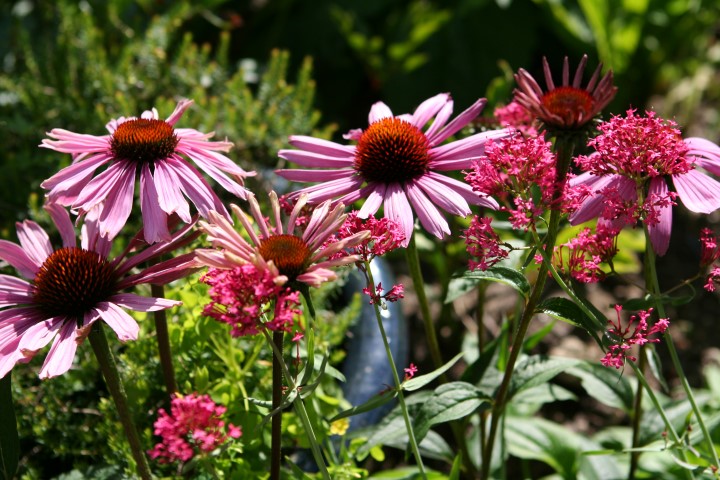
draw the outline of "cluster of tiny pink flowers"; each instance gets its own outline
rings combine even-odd
[[[404,376],[404,380],[406,381],[414,377],[418,370],[417,366],[412,363],[411,362],[409,366],[405,368],[404,369],[405,374]]]
[[[501,243],[500,238],[491,226],[492,218],[474,216],[471,220],[470,226],[464,233],[463,238],[465,239],[466,249],[471,258],[469,260],[469,267],[470,271],[479,269],[483,271],[494,265],[503,259],[508,257],[509,251],[508,247]]]
[[[627,326],[623,328],[620,316],[622,310],[622,306],[616,304],[615,308],[617,315],[617,322],[608,321],[611,327],[608,329],[608,333],[616,338],[617,343],[610,346],[605,356],[601,361],[602,365],[619,369],[623,367],[626,359],[636,362],[637,358],[629,354],[630,348],[634,345],[643,345],[647,343],[658,343],[660,338],[648,338],[652,335],[657,334],[664,334],[669,326],[669,319],[666,318],[660,319],[653,325],[649,326],[647,321],[653,310],[652,308],[646,310],[640,311],[635,315],[631,316]],[[636,321],[637,323],[632,332],[630,331]]]
[[[716,262],[720,257],[720,247],[718,244],[718,239],[709,228],[703,228],[700,235],[701,249],[700,267],[705,267],[709,266]],[[720,282],[720,266],[714,264],[713,267],[708,275],[704,286],[705,290],[712,292],[716,290],[715,283]]]
[[[369,287],[363,288],[363,293],[370,297],[370,304],[378,304],[382,305],[384,301],[391,302],[395,302],[403,298],[404,298],[404,288],[403,284],[399,284],[393,285],[389,291],[383,294],[384,289],[383,289],[381,281],[376,287],[374,293]]]
[[[515,229],[527,229],[537,216],[552,204],[555,187],[555,165],[556,159],[551,149],[551,144],[542,136],[527,138],[519,134],[497,141],[489,141],[486,145],[486,156],[474,162],[471,171],[465,173],[465,178],[475,191],[496,196],[506,204],[499,209],[510,213],[510,221]],[[531,196],[534,188],[539,192],[539,199],[535,199]]]
[[[222,445],[230,438],[239,438],[242,433],[240,428],[220,420],[226,411],[225,407],[217,404],[207,395],[198,395],[194,393],[186,396],[176,395],[171,399],[170,415],[164,409],[160,409],[158,418],[154,424],[154,434],[162,438],[161,442],[155,445],[148,453],[150,457],[162,463],[187,462],[197,454],[210,452]]]
[[[514,101],[504,106],[495,108],[493,114],[498,124],[503,127],[514,128],[527,137],[534,137],[538,135],[537,124],[535,118],[525,107]]]
[[[626,116],[613,116],[610,120],[599,125],[600,134],[589,141],[588,145],[594,148],[595,152],[587,156],[578,156],[575,161],[579,167],[596,175],[619,174],[638,181],[651,177],[686,173],[695,167],[686,157],[689,147],[683,140],[675,122],[657,117],[654,111],[646,111],[646,116],[636,116],[634,108],[626,111]]]
[[[617,252],[617,240],[618,230],[608,224],[600,222],[597,226],[594,234],[590,228],[583,229],[578,235],[567,242],[556,247],[553,256],[553,262],[559,271],[568,273],[575,280],[582,283],[595,283],[605,278],[606,275],[601,264],[610,262]]]
[[[344,239],[364,230],[369,231],[370,235],[365,241],[350,249],[348,254],[355,254],[360,256],[365,263],[375,257],[384,255],[401,246],[405,240],[405,235],[400,226],[399,223],[387,218],[376,219],[373,215],[363,219],[358,216],[358,211],[352,211],[347,216],[345,221],[338,231],[338,235],[339,239]],[[341,252],[336,255],[346,255],[347,253]]]
[[[256,334],[261,323],[267,328],[274,331],[289,331],[294,324],[296,316],[301,313],[299,309],[300,301],[298,292],[274,283],[274,277],[270,271],[258,269],[253,264],[246,264],[230,269],[221,269],[211,268],[201,277],[202,281],[210,286],[209,294],[211,301],[204,308],[204,314],[216,320],[231,326],[231,335],[236,337]],[[274,312],[272,320],[262,323],[262,316],[268,313],[274,301]]]

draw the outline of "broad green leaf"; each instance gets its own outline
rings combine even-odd
[[[430,430],[426,436],[420,441],[418,446],[422,457],[424,458],[437,460],[449,463],[451,462],[456,452],[450,446],[441,435],[434,431]],[[387,446],[397,448],[401,450],[408,448],[408,436],[404,436],[385,443]]]
[[[646,310],[650,308],[656,308],[658,302],[664,305],[678,307],[691,302],[695,297],[695,292],[693,288],[693,292],[686,295],[677,296],[661,295],[659,297],[655,297],[648,295],[643,298],[631,299],[623,303],[622,304],[624,310],[631,311]]]
[[[477,384],[481,380],[490,364],[495,356],[497,348],[499,344],[498,338],[496,338],[486,344],[476,361],[475,361],[465,369],[460,379],[462,381],[473,384]],[[506,335],[507,330],[503,330],[500,335]]]
[[[463,382],[451,382],[438,387],[413,417],[413,426],[416,438],[421,441],[433,425],[462,418],[474,412],[484,404],[489,405],[489,398],[471,384]]]
[[[522,390],[531,388],[546,382],[553,378],[560,373],[578,364],[580,361],[576,359],[560,357],[552,357],[537,355],[524,358],[520,363],[516,365],[514,373],[510,383],[509,394],[509,398]]]
[[[11,371],[0,380],[0,479],[7,480],[13,479],[17,470],[19,455],[19,440],[16,420],[12,401],[11,382]]]
[[[417,390],[430,383],[448,370],[463,356],[463,352],[459,353],[449,361],[441,367],[429,373],[415,377],[402,383],[402,389],[409,392]]]
[[[608,368],[601,365],[599,361],[595,363],[589,362],[583,362],[582,364],[567,370],[568,373],[579,378],[582,386],[588,394],[600,402],[608,406],[621,409],[626,412],[630,412],[633,407],[634,392],[631,384],[620,372],[613,368]]]
[[[444,303],[450,303],[462,295],[471,291],[482,281],[492,281],[506,284],[518,291],[527,298],[531,287],[524,275],[516,270],[505,267],[497,266],[493,266],[484,271],[479,270],[473,271],[467,271],[458,276],[454,276],[450,281],[446,298]]]
[[[599,344],[600,340],[596,332],[604,328],[604,324],[598,325],[597,321],[587,315],[572,301],[568,299],[560,297],[553,297],[543,301],[536,307],[536,311],[544,313],[552,317],[581,328],[588,332]]]

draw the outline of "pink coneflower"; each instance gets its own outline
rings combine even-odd
[[[192,160],[196,166],[228,191],[245,200],[248,192],[242,185],[244,178],[255,174],[245,171],[219,152],[227,152],[233,144],[229,142],[211,142],[212,133],[206,134],[190,128],[175,128],[175,124],[192,104],[192,100],[181,100],[167,120],[159,120],[157,110],[143,112],[140,118],[133,117],[113,119],[105,126],[111,135],[97,136],[76,133],[61,129],[53,129],[47,134],[55,140],[44,139],[41,146],[73,155],[73,163],[42,183],[42,187],[48,190],[49,201],[72,207],[82,215],[99,205],[101,209],[99,224],[102,234],[114,239],[126,222],[132,209],[136,175],[140,177],[140,201],[146,241],[153,243],[169,239],[170,235],[167,225],[168,216],[175,213],[187,224],[191,219],[187,196],[204,218],[212,210],[227,213],[221,201],[201,174],[187,159]],[[108,164],[106,170],[94,177],[96,169]]]
[[[46,207],[59,231],[64,246],[53,251],[48,234],[36,223],[28,220],[16,225],[20,245],[0,239],[0,258],[10,264],[27,280],[0,274],[0,377],[4,376],[18,363],[26,363],[41,349],[54,340],[40,372],[41,379],[63,374],[71,367],[77,347],[88,334],[93,323],[101,319],[115,332],[121,341],[136,340],[139,329],[138,323],[122,308],[145,312],[166,309],[181,303],[160,298],[143,297],[132,293],[121,293],[125,289],[144,283],[162,284],[181,278],[197,267],[192,254],[181,255],[171,260],[157,264],[139,273],[130,274],[131,269],[186,242],[182,237],[192,226],[187,226],[172,236],[170,243],[152,246],[131,257],[127,257],[128,249],[118,257],[109,260],[110,241],[99,234],[96,222],[96,211],[88,212],[81,234],[81,246],[77,246],[74,228],[67,211],[55,203]],[[133,241],[132,248],[143,242]]]
[[[161,442],[148,452],[152,459],[157,459],[160,463],[187,462],[197,455],[211,452],[232,438],[239,438],[242,433],[241,428],[230,423],[226,424],[222,417],[226,411],[226,407],[217,404],[207,395],[200,395],[193,393],[186,396],[175,394],[171,401],[170,414],[160,408],[158,418],[154,424],[154,434],[162,438]]]
[[[344,206],[341,202],[332,208],[329,200],[314,209],[307,225],[296,234],[296,222],[298,215],[307,202],[307,196],[301,196],[284,226],[281,220],[281,209],[276,192],[270,192],[271,211],[270,222],[262,213],[254,195],[249,195],[250,210],[256,222],[257,231],[240,208],[235,205],[230,206],[250,239],[250,243],[235,230],[229,220],[216,212],[209,212],[208,221],[200,221],[201,229],[208,235],[208,239],[217,250],[207,249],[196,250],[199,260],[207,266],[223,269],[228,269],[247,264],[253,264],[259,271],[269,271],[279,286],[289,282],[318,286],[324,282],[336,279],[336,275],[332,268],[355,263],[359,258],[356,254],[334,259],[336,253],[359,244],[370,234],[366,231],[361,231],[347,238],[331,243],[326,242],[342,226],[346,216],[343,212]]]
[[[652,244],[657,254],[664,255],[668,250],[672,220],[672,205],[676,196],[691,212],[708,213],[720,208],[720,184],[699,168],[720,175],[720,147],[707,140],[699,138],[683,139],[674,122],[660,118],[650,110],[644,117],[636,115],[634,110],[628,110],[625,117],[617,116],[599,126],[600,134],[588,143],[596,150],[592,155],[578,157],[575,162],[586,172],[570,180],[571,186],[583,185],[589,188],[590,194],[570,217],[571,224],[579,224],[599,216],[607,220],[618,223],[630,223],[640,218],[647,226]],[[676,193],[668,190],[668,179],[672,180]],[[638,202],[638,189],[644,197],[642,202]]]
[[[518,87],[514,92],[515,101],[524,107],[541,121],[548,130],[573,130],[581,128],[589,122],[608,105],[615,95],[617,88],[613,84],[613,74],[610,70],[600,79],[602,64],[598,65],[587,85],[582,87],[582,80],[587,61],[587,55],[584,55],[576,70],[571,85],[569,75],[569,68],[568,57],[563,58],[562,85],[556,86],[551,74],[547,59],[543,57],[543,66],[545,81],[547,87],[544,91],[528,72],[521,68],[515,76]]]
[[[349,132],[344,138],[357,141],[357,145],[345,145],[306,136],[290,136],[290,143],[298,150],[282,150],[278,153],[280,157],[311,169],[290,169],[276,171],[280,176],[297,182],[324,182],[318,185],[307,187],[291,194],[292,199],[307,193],[310,203],[318,203],[330,199],[337,199],[346,204],[366,199],[358,215],[363,218],[373,215],[383,206],[384,216],[401,224],[405,236],[404,247],[410,242],[414,222],[413,209],[426,230],[439,238],[450,233],[449,226],[437,206],[452,214],[466,216],[470,213],[469,203],[493,208],[497,206],[494,200],[472,191],[469,186],[440,173],[470,167],[471,162],[484,154],[484,144],[488,139],[504,137],[508,131],[502,130],[479,133],[457,141],[440,145],[467,125],[480,113],[486,102],[483,98],[448,123],[454,103],[448,94],[440,94],[425,101],[411,114],[395,116],[386,104],[379,102],[372,106],[369,116],[369,127],[364,131],[359,129]],[[426,124],[434,118],[432,124],[423,131]]]

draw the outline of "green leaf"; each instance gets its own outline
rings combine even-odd
[[[524,275],[516,270],[505,267],[497,266],[493,266],[484,271],[467,271],[458,276],[454,276],[450,281],[446,298],[444,303],[450,303],[462,295],[471,291],[482,281],[490,281],[503,283],[515,289],[527,298],[530,291],[530,285]]]
[[[330,423],[340,419],[363,413],[379,407],[389,402],[397,396],[397,391],[393,390],[389,390],[381,394],[375,395],[366,402],[358,406],[355,406],[349,409],[339,413],[327,421]]]
[[[412,467],[406,467],[397,469],[382,471],[369,477],[369,480],[420,480],[422,477],[419,468],[414,466]],[[435,471],[429,470],[426,467],[427,480],[447,480],[447,477],[443,474]]]
[[[454,357],[440,368],[426,374],[418,376],[406,381],[402,385],[402,389],[409,392],[417,390],[430,383],[448,370],[463,356],[462,351]]]
[[[614,368],[608,368],[601,365],[597,362],[583,362],[582,364],[570,369],[566,372],[579,378],[582,386],[588,394],[600,402],[608,406],[621,409],[626,412],[630,412],[633,408],[633,404],[634,394],[632,386],[629,381]]]
[[[577,365],[580,361],[576,359],[560,357],[550,357],[538,355],[528,357],[521,361],[516,367],[511,381],[508,399],[520,391],[537,386],[550,380],[560,373],[565,371],[571,367]]]
[[[541,312],[572,325],[582,328],[586,331],[599,343],[601,343],[596,331],[603,329],[605,325],[598,325],[597,321],[585,314],[585,312],[572,301],[566,298],[558,297],[554,297],[542,301],[536,308],[536,312]]]
[[[499,344],[499,338],[495,338],[486,344],[476,361],[474,362],[465,369],[460,379],[462,381],[473,384],[477,384],[481,380],[495,355]],[[507,335],[507,331],[505,328],[501,333],[501,335]]]
[[[19,439],[14,409],[12,401],[11,382],[11,371],[0,380],[0,479],[7,480],[13,479],[17,470],[19,455]]]
[[[462,451],[454,459],[451,471],[449,475],[448,480],[460,480],[460,476],[462,463]]]
[[[424,437],[433,425],[463,418],[473,413],[484,404],[489,405],[489,398],[473,385],[463,382],[451,382],[440,386],[435,390],[430,398],[423,404],[418,412],[413,418],[413,427],[417,441]]]

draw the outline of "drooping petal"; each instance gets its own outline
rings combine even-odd
[[[402,188],[399,183],[390,183],[387,187],[384,204],[384,216],[398,223],[405,235],[405,239],[402,246],[407,247],[414,229],[414,219],[412,209]]]
[[[612,184],[617,182],[621,182],[624,177],[617,175],[613,175],[597,176],[586,173],[574,178],[570,182],[571,185],[577,185],[583,183],[587,185],[591,188],[592,192],[582,203],[578,209],[569,215],[569,220],[572,225],[577,225],[588,221],[601,215],[605,207],[605,197],[599,191]]]
[[[8,275],[0,274],[0,308],[10,306],[26,304],[32,303],[34,290],[32,285],[21,279]]]
[[[44,347],[53,339],[65,321],[65,317],[53,317],[36,323],[28,328],[23,335],[18,347],[23,353],[31,356]]]
[[[177,148],[177,152],[185,155],[194,161],[198,168],[204,172],[226,190],[240,198],[247,199],[248,190],[244,188],[242,184],[230,178],[224,171],[229,171],[241,181],[249,174],[238,167],[227,158],[215,152],[204,149],[191,149],[181,143]]]
[[[108,194],[106,198],[98,219],[98,223],[102,236],[112,239],[118,235],[125,225],[130,215],[132,209],[133,203],[135,180],[135,167],[128,164],[119,178],[112,191]]]
[[[667,252],[669,246],[672,223],[672,205],[658,206],[658,224],[647,224],[648,231],[653,248],[657,255],[662,256]],[[648,191],[650,195],[654,194],[666,199],[668,193],[668,188],[665,179],[661,177],[654,177],[650,183]]]
[[[97,313],[112,330],[116,333],[118,338],[121,342],[125,342],[129,340],[136,340],[139,332],[139,325],[134,319],[117,305],[110,302],[98,302],[95,309]]]
[[[354,162],[354,155],[355,147],[352,147],[354,151],[345,157],[330,156],[310,151],[285,149],[278,151],[278,157],[282,158],[289,161],[305,167],[320,168],[336,168],[351,167]],[[279,174],[285,170],[279,170],[275,172]]]
[[[379,209],[385,197],[386,191],[386,185],[378,182],[374,182],[370,184],[373,188],[367,196],[365,201],[357,214],[359,218],[364,219],[371,215],[374,215]]]
[[[228,213],[219,197],[214,192],[208,183],[195,168],[180,157],[177,156],[166,159],[170,167],[174,169],[182,189],[185,194],[196,207],[201,216],[207,218],[209,211],[215,211],[227,216]]]
[[[462,197],[467,202],[470,204],[486,207],[496,210],[499,206],[496,200],[484,194],[473,191],[471,186],[450,177],[434,172],[430,172],[423,178],[445,186],[451,189]]]
[[[129,293],[112,295],[108,300],[108,301],[121,307],[137,311],[148,312],[157,311],[181,305],[183,302],[163,298],[147,297]]]
[[[155,182],[149,167],[146,163],[141,169],[140,178],[140,203],[143,221],[144,238],[150,244],[162,241],[167,241],[171,238],[167,225],[167,215],[161,208],[159,202],[159,196],[155,186]]]
[[[354,157],[355,150],[355,146],[349,145],[343,145],[330,141],[309,136],[295,135],[289,136],[289,143],[293,146],[299,149],[331,157],[346,158],[350,158]]]
[[[71,367],[77,350],[77,329],[73,322],[67,322],[60,330],[59,334],[56,338],[47,356],[39,374],[40,378],[45,379],[61,375],[68,371]]]
[[[454,190],[426,175],[415,180],[415,184],[422,189],[431,201],[445,210],[452,214],[465,217],[471,213],[469,206],[463,197]]]
[[[686,173],[674,175],[672,177],[674,185],[679,197],[684,205],[690,210],[699,213],[710,213],[720,208],[720,183],[707,175],[696,170],[691,170]]]
[[[449,234],[450,230],[447,222],[439,211],[425,195],[420,188],[412,182],[405,183],[404,189],[410,202],[422,225],[428,232],[439,238],[443,238],[444,234]]]
[[[180,186],[180,182],[177,175],[166,161],[156,162],[154,179],[160,208],[169,215],[176,213],[184,223],[189,223],[191,219],[189,204],[183,195]]]
[[[430,131],[428,131],[428,136],[431,146],[437,146],[462,129],[477,117],[483,109],[488,100],[483,98],[478,100],[467,109],[460,114],[435,135],[430,136]]]

